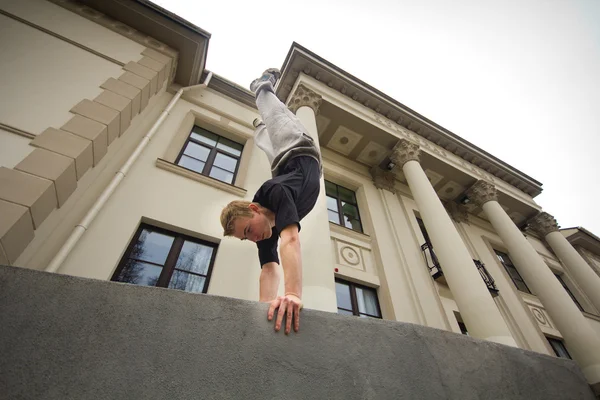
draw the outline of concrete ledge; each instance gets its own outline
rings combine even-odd
[[[6,398],[35,399],[222,399],[495,399],[594,400],[593,394],[575,362],[508,347],[422,326],[350,317],[309,310],[303,310],[301,332],[288,336],[273,331],[273,325],[266,321],[267,305],[221,297],[84,279],[11,267],[0,267],[0,384]]]
[[[99,87],[108,90],[132,100],[132,118],[137,115],[140,111],[141,90],[122,81],[110,78]]]
[[[150,92],[150,80],[141,77],[131,72],[124,72],[118,79],[118,80],[130,85],[140,90],[141,90],[140,107],[140,112],[144,110],[148,103],[151,95]]]
[[[6,201],[0,200],[0,244],[3,249],[3,258],[7,259],[9,264],[13,264],[27,246],[34,239],[34,228],[32,218],[28,208]]]

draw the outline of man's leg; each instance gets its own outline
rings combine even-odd
[[[276,79],[271,73],[272,79],[265,79],[269,73],[267,69],[262,77],[254,81],[250,86],[255,93],[256,97],[256,103],[263,122],[266,126],[268,133],[271,138],[283,134],[296,135],[300,135],[307,132],[299,120],[276,96],[274,92],[273,83]]]

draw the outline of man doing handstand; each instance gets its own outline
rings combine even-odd
[[[262,76],[251,83],[250,88],[255,94],[257,106],[262,120],[254,119],[256,145],[265,152],[271,165],[273,178],[265,182],[257,191],[252,202],[238,200],[230,202],[222,211],[220,219],[225,235],[257,243],[261,271],[259,288],[260,302],[270,302],[268,321],[272,320],[278,307],[275,330],[280,331],[283,318],[287,313],[285,333],[289,334],[293,320],[295,332],[299,330],[299,317],[302,306],[302,263],[299,236],[300,222],[314,207],[320,191],[321,155],[317,146],[298,119],[276,96],[273,88],[281,73],[275,69],[267,69]],[[277,248],[279,237],[281,241],[279,251],[284,274],[285,295],[277,297],[277,293],[281,275]]]

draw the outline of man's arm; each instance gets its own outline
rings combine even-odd
[[[259,302],[269,302],[276,299],[280,280],[281,278],[281,268],[278,263],[274,262],[268,262],[262,266],[260,277],[259,286]]]
[[[302,297],[302,268],[301,251],[298,228],[297,224],[292,224],[283,229],[280,235],[281,240],[280,245],[280,254],[284,273],[285,287],[285,294],[291,293],[300,298]]]
[[[268,320],[271,321],[274,315],[274,311],[278,308],[277,318],[275,324],[275,331],[280,330],[284,315],[287,315],[286,320],[285,333],[289,334],[291,330],[292,320],[294,323],[294,329],[297,333],[299,329],[299,319],[302,306],[301,295],[302,297],[302,273],[301,250],[297,224],[292,224],[283,229],[280,234],[280,254],[283,267],[285,284],[285,296],[279,296],[276,300],[272,301],[268,313]]]

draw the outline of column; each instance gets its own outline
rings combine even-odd
[[[596,309],[600,312],[600,278],[559,231],[557,223],[553,216],[545,212],[542,212],[529,221],[529,226],[543,237],[561,261],[567,268],[572,275],[577,284],[581,287]]]
[[[302,251],[303,285],[303,304],[307,308],[333,312],[337,312],[337,300],[335,291],[334,266],[334,261],[332,252],[325,193],[324,180],[321,179],[320,194],[314,208],[301,222],[301,230],[300,234]],[[321,96],[303,85],[299,85],[289,102],[289,107],[297,116],[315,142],[319,147],[319,141],[316,122],[316,118],[321,102]]]
[[[440,262],[447,282],[470,333],[475,337],[517,347],[516,343],[491,296],[459,234],[422,168],[420,164],[420,149],[418,145],[406,140],[400,140],[394,149],[390,159],[398,168],[402,168],[413,196],[417,204],[437,257]]]
[[[496,189],[493,184],[483,181],[479,181],[467,191],[468,198],[482,208],[499,236],[507,247],[511,258],[518,270],[534,293],[540,300],[563,336],[570,353],[580,366],[589,383],[600,390],[600,339],[555,277],[547,265],[498,203]]]

